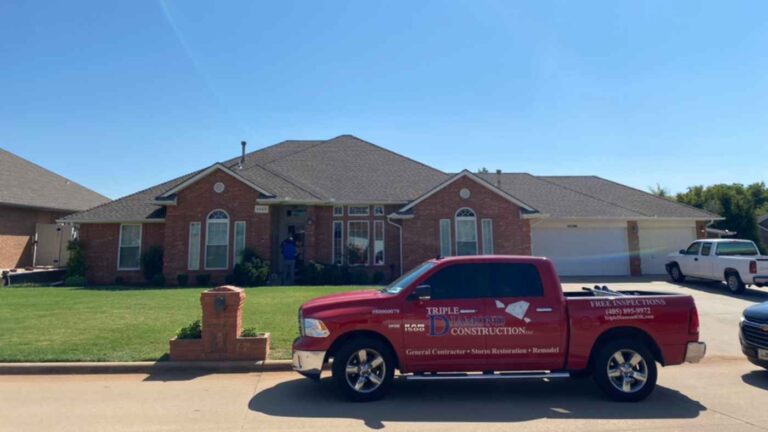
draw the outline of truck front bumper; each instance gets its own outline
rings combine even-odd
[[[689,342],[686,347],[685,362],[690,363],[698,363],[705,356],[706,352],[706,344],[703,342]]]
[[[294,370],[305,376],[316,379],[320,377],[325,358],[326,351],[311,351],[293,350],[292,365]]]

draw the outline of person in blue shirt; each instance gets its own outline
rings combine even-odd
[[[281,281],[283,285],[292,285],[294,282],[295,262],[297,250],[295,241],[292,236],[290,236],[282,242],[280,247],[283,260],[283,271],[281,277]]]

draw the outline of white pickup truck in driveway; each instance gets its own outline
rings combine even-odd
[[[734,293],[740,293],[749,285],[760,287],[768,285],[768,256],[760,255],[759,249],[754,242],[747,240],[723,239],[704,239],[693,242],[685,249],[668,256],[669,261],[666,265],[667,272],[675,282],[682,282],[688,277],[718,281],[725,281],[729,290]]]

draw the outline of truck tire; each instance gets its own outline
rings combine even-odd
[[[670,270],[669,272],[671,279],[675,282],[681,283],[685,281],[686,277],[685,276],[680,269],[679,265],[676,263],[670,266]]]
[[[615,401],[626,402],[634,402],[644,400],[655,388],[657,377],[657,371],[655,359],[646,345],[641,342],[630,339],[617,339],[606,343],[599,347],[593,362],[593,376],[599,388]]]
[[[395,365],[394,357],[389,347],[377,339],[369,338],[357,338],[350,341],[342,346],[335,355],[332,367],[332,378],[343,397],[355,402],[365,402],[379,399],[386,395],[390,388],[393,380]]]
[[[726,284],[730,292],[734,294],[738,294],[743,293],[746,287],[742,280],[737,272],[732,271],[725,274]]]

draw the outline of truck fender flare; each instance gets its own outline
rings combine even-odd
[[[730,267],[728,267],[723,270],[723,274],[724,278],[727,278],[727,275],[730,273],[735,273],[741,278],[739,271],[737,269]]]
[[[621,339],[638,339],[643,341],[659,363],[663,366],[665,363],[662,352],[658,344],[650,334],[641,328],[635,327],[615,327],[605,331],[599,335],[592,346],[589,359],[588,366],[591,370],[594,358],[600,346],[612,340]]]
[[[334,356],[337,351],[346,343],[356,338],[370,338],[379,340],[387,346],[389,347],[396,362],[396,367],[399,368],[401,364],[398,352],[390,340],[385,336],[378,332],[370,330],[351,330],[340,335],[335,339],[326,353],[326,357],[325,361]]]

